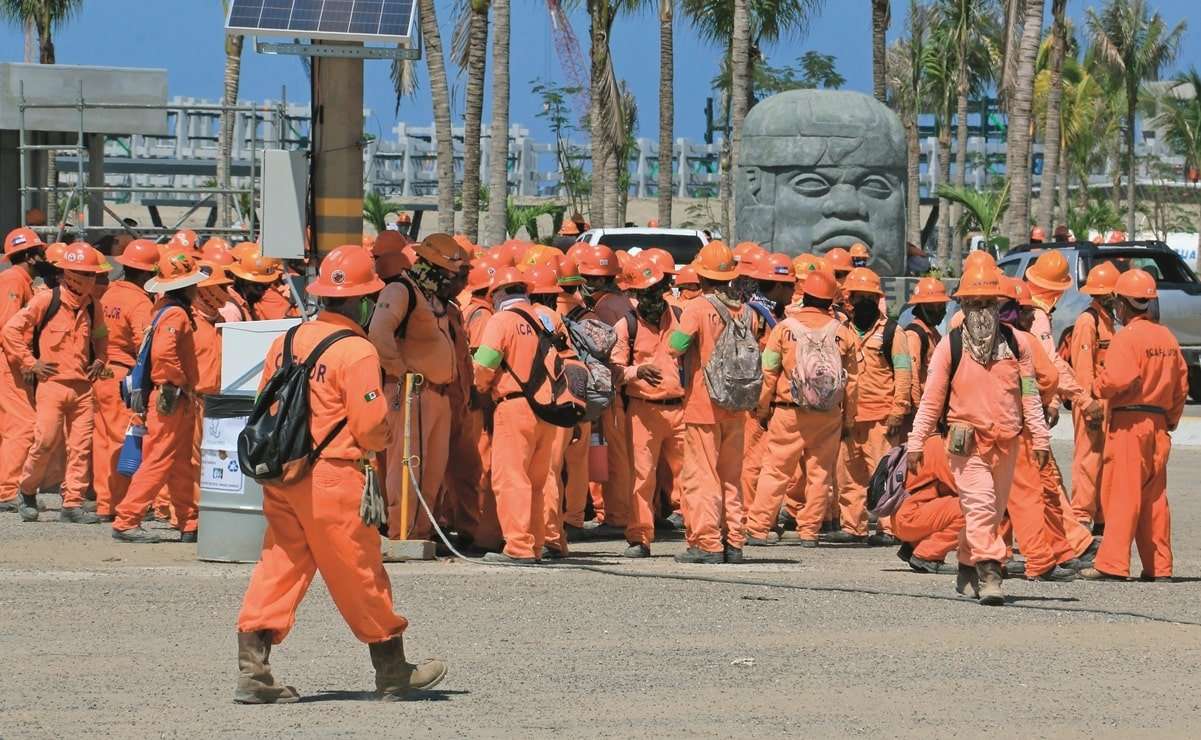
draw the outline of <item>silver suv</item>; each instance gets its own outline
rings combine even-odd
[[[997,264],[1010,277],[1021,277],[1042,252],[1052,249],[1060,251],[1067,260],[1073,284],[1060,300],[1052,317],[1053,330],[1057,340],[1091,301],[1090,297],[1079,292],[1078,287],[1084,283],[1090,268],[1102,262],[1112,262],[1121,271],[1133,268],[1144,269],[1156,278],[1159,295],[1158,305],[1153,308],[1162,324],[1171,329],[1181,346],[1189,371],[1190,397],[1201,402],[1201,282],[1181,257],[1161,241],[1128,241],[1115,244],[1098,245],[1090,242],[1033,244],[1020,246],[1010,250]]]
[[[614,250],[622,250],[658,248],[664,249],[670,253],[678,265],[685,265],[691,263],[697,254],[712,238],[708,232],[692,229],[685,229],[626,227],[628,228],[591,229],[581,234],[577,241],[593,245],[603,244]]]

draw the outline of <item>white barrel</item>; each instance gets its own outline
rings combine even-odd
[[[237,438],[253,405],[253,398],[242,395],[218,395],[206,397],[200,466],[200,491],[197,554],[199,560],[226,562],[255,562],[259,560],[266,524],[262,509],[262,488],[255,480],[243,475],[238,464]]]

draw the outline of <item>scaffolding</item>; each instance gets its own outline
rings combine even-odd
[[[257,209],[261,203],[261,170],[259,158],[268,138],[282,148],[286,143],[300,143],[289,139],[289,115],[285,87],[278,103],[259,105],[247,104],[235,105],[169,102],[162,104],[117,103],[87,100],[81,79],[76,101],[67,103],[29,102],[25,96],[24,81],[19,85],[19,107],[18,156],[20,163],[20,195],[22,212],[28,210],[37,194],[44,193],[56,200],[60,192],[71,193],[67,203],[77,209],[79,223],[70,225],[82,238],[95,230],[111,231],[111,227],[103,226],[103,215],[94,213],[95,203],[116,221],[117,227],[135,238],[170,237],[200,209],[206,206],[218,211],[219,198],[228,198],[233,204],[240,225],[215,224],[212,216],[206,225],[192,230],[202,235],[226,235],[253,241],[258,231]],[[241,115],[249,118],[248,187],[233,187],[233,145],[225,155],[226,182],[210,187],[177,184],[144,186],[130,185],[90,184],[84,160],[92,169],[94,157],[104,158],[104,146],[89,148],[89,135],[120,136],[116,134],[90,134],[85,131],[85,113],[89,110],[121,110],[162,111],[165,118],[174,111],[205,114],[234,124]],[[172,225],[131,226],[104,202],[107,194],[125,194],[135,197],[150,194],[192,205]],[[45,144],[32,143],[25,112],[35,110],[77,110],[79,120],[75,143]],[[35,184],[30,181],[33,168],[28,155],[41,150],[56,161],[60,152],[74,153],[75,181],[73,187],[60,189],[57,182]],[[57,224],[34,228],[43,235],[52,235],[55,241],[62,240],[72,208],[63,208]],[[152,173],[170,176],[182,173],[170,172],[171,162],[163,161],[165,171]],[[269,128],[271,136],[260,138],[258,128],[264,122]],[[219,150],[217,159],[199,161],[213,164],[215,181],[221,155]],[[177,117],[177,136],[183,136],[183,115]],[[248,204],[243,208],[241,196],[248,196]]]

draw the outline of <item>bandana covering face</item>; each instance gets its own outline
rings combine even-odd
[[[667,304],[663,294],[662,286],[658,285],[646,290],[637,292],[637,313],[650,325],[657,326],[667,308]]]
[[[992,361],[998,330],[998,320],[999,306],[995,302],[984,307],[965,308],[963,339],[964,345],[974,360],[981,365],[987,365]]]
[[[222,287],[208,286],[199,289],[197,297],[197,307],[210,318],[218,316],[221,308],[225,306],[226,300],[225,295],[227,295]]]

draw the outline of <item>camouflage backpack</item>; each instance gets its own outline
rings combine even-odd
[[[749,411],[757,406],[763,381],[762,362],[758,344],[747,322],[733,316],[725,305],[718,299],[712,296],[706,296],[721,318],[724,326],[715,344],[714,350],[704,368],[704,377],[711,400],[720,407],[733,411]]]

